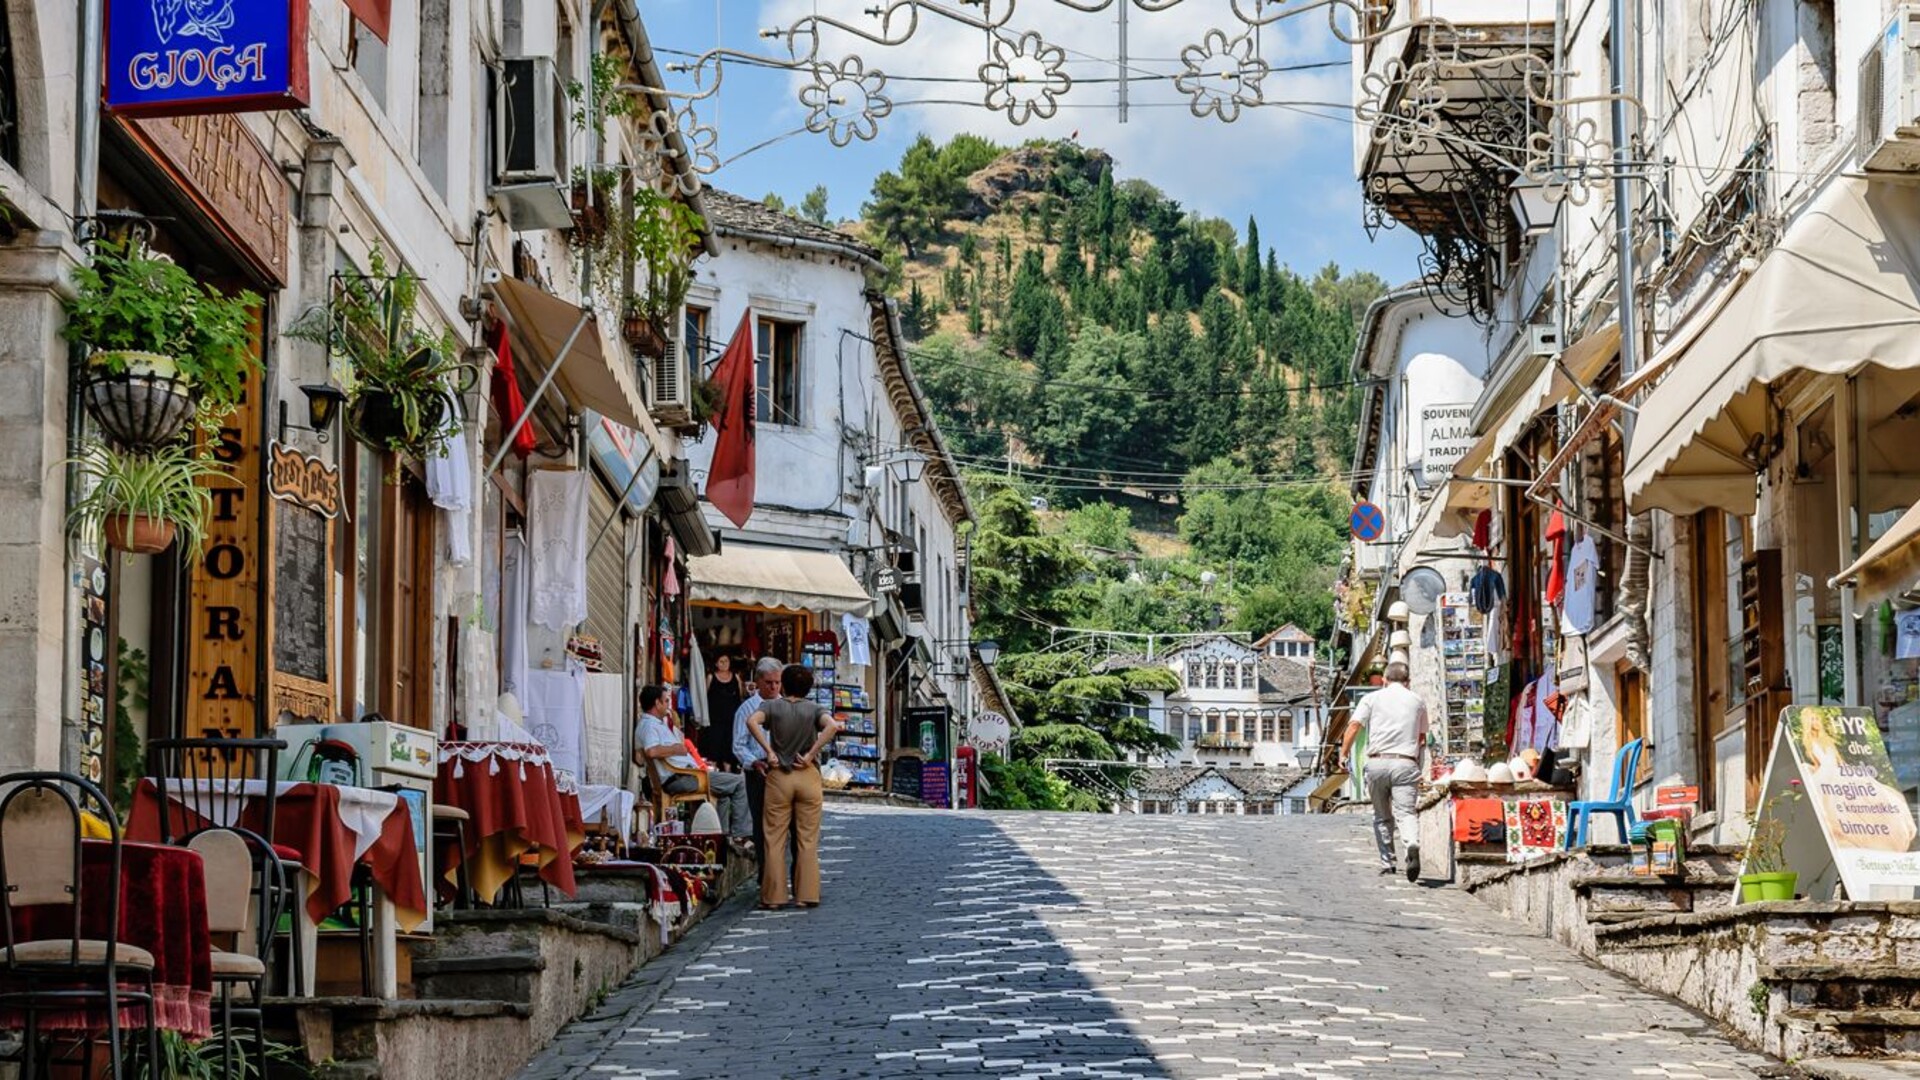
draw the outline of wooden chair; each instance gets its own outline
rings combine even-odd
[[[669,820],[671,811],[677,813],[682,806],[707,802],[711,799],[709,775],[704,769],[674,766],[662,759],[648,759],[641,755],[635,755],[645,777],[656,823]],[[664,771],[668,776],[681,775],[692,777],[696,785],[692,791],[668,792],[660,775]]]
[[[450,905],[455,909],[462,910],[472,908],[474,900],[468,874],[467,848],[467,826],[471,819],[470,813],[459,807],[436,802],[432,806],[432,842],[436,853],[443,846],[451,845],[460,853],[460,860],[456,865],[456,894]],[[430,855],[435,871],[434,885],[436,896],[429,896],[430,903],[436,899],[441,878],[438,868],[438,858]]]
[[[154,986],[155,957],[147,950],[118,940],[120,924],[121,835],[111,804],[99,788],[81,777],[55,772],[23,772],[0,777],[0,785],[10,788],[0,802],[0,945],[0,967],[14,988],[0,994],[0,1004],[23,1010],[26,1018],[21,1075],[30,1079],[36,1075],[39,1009],[50,1007],[92,1007],[104,1012],[110,1055],[110,1075],[118,1080],[123,1070],[120,1010],[131,1005],[143,1009],[148,1072],[160,1072]],[[81,817],[87,803],[108,827],[111,863],[106,896],[95,896],[84,888]],[[70,935],[19,941],[14,932],[15,909],[44,905],[72,908]],[[104,938],[84,937],[84,913],[97,907],[106,909]],[[144,992],[122,987],[124,979],[145,984]]]
[[[214,827],[189,837],[186,846],[202,855],[206,880],[208,926],[213,935],[231,939],[232,949],[214,948],[211,959],[213,978],[219,990],[222,1075],[232,1077],[245,1072],[234,1058],[235,1017],[251,1024],[257,1077],[267,1077],[267,1055],[262,1009],[274,931],[282,912],[281,899],[286,893],[282,864],[262,837],[241,829]],[[250,999],[236,1009],[234,996],[241,985],[251,989]]]

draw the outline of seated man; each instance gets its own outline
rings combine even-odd
[[[642,688],[639,701],[642,714],[636,733],[636,754],[651,764],[651,778],[669,792],[678,794],[694,790],[697,783],[692,777],[669,772],[659,765],[662,761],[676,768],[691,769],[698,767],[688,752],[684,736],[677,731],[670,697],[666,689],[657,685],[649,685]],[[742,774],[717,772],[708,769],[709,790],[717,802],[726,832],[740,845],[751,844],[752,818]]]

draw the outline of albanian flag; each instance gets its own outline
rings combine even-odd
[[[744,527],[753,510],[755,487],[755,437],[756,353],[751,309],[746,310],[714,373],[721,402],[710,420],[718,436],[707,479],[706,499],[738,527]]]

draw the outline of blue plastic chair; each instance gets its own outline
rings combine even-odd
[[[1574,801],[1569,804],[1566,845],[1569,850],[1587,846],[1589,825],[1595,815],[1611,815],[1617,823],[1622,844],[1629,843],[1632,829],[1639,821],[1631,799],[1633,779],[1637,772],[1644,740],[1636,739],[1621,747],[1615,756],[1610,791],[1605,801]]]

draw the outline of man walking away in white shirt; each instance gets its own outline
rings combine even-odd
[[[1381,875],[1393,874],[1396,833],[1405,847],[1405,868],[1408,881],[1416,881],[1420,873],[1416,807],[1421,755],[1428,729],[1428,713],[1424,701],[1408,687],[1409,671],[1406,663],[1389,663],[1385,672],[1386,685],[1362,698],[1345,733],[1342,750],[1343,767],[1353,772],[1353,747],[1361,730],[1368,732],[1365,783],[1374,809],[1374,833],[1381,862]]]

